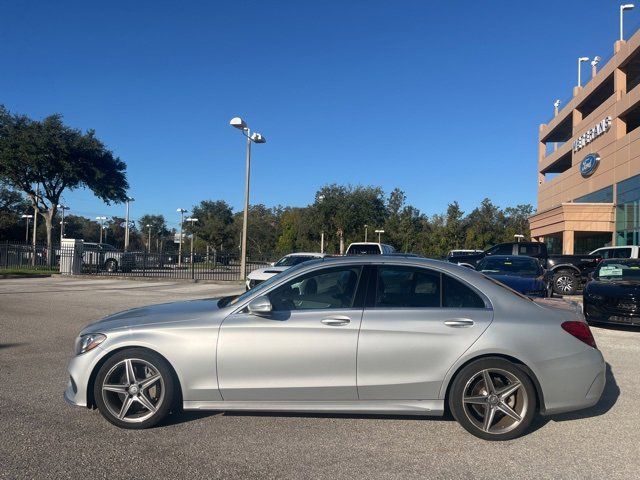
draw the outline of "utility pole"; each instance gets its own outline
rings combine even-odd
[[[364,226],[365,230],[364,241],[366,243],[368,239],[368,226],[366,223]]]
[[[179,269],[181,267],[182,253],[183,233],[183,230],[184,214],[187,210],[182,208],[178,208],[177,211],[181,215],[180,228],[179,249],[178,261],[178,265]]]
[[[319,253],[324,253],[324,231],[321,231],[321,252]]]
[[[106,216],[99,216],[95,218],[100,222],[100,238],[99,243],[103,243],[103,236],[104,224],[104,220],[106,220]]]
[[[126,204],[126,212],[125,227],[125,231],[124,250],[128,252],[129,244],[129,232],[130,228],[129,224],[129,220],[130,202],[134,201],[135,199],[131,197],[127,197]]]
[[[69,210],[69,207],[59,203],[58,207],[61,211],[61,220],[60,241],[60,245],[62,245],[62,241],[65,235],[64,233],[65,221],[64,223],[65,214],[65,210]]]
[[[146,226],[148,229],[148,253],[152,252],[151,251],[151,224],[146,224]]]
[[[37,220],[38,210],[37,205],[39,197],[39,185],[36,185],[35,205],[34,208],[34,215],[33,239],[32,241],[33,245],[32,266],[36,266],[36,253],[37,231]]]
[[[29,229],[30,221],[33,217],[33,215],[27,214],[23,214],[21,217],[21,218],[26,219],[26,230],[25,243],[28,244],[29,240]]]

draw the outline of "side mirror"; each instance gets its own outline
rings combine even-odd
[[[258,316],[271,314],[272,310],[272,304],[267,296],[259,296],[252,300],[247,306],[249,314]]]

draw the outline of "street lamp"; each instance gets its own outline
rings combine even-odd
[[[624,11],[627,10],[633,9],[635,5],[633,4],[622,4],[624,5],[620,5],[620,16],[619,14],[620,20],[620,41],[624,41],[624,34],[623,23]]]
[[[364,241],[366,244],[368,237],[368,226],[366,223],[364,226],[365,230]]]
[[[376,229],[375,232],[376,233],[378,234],[378,243],[381,243],[381,234],[386,232],[382,229]]]
[[[62,240],[64,237],[64,228],[65,224],[64,220],[65,214],[65,210],[69,210],[71,208],[70,207],[60,204],[56,206],[61,210],[61,220],[60,241],[60,245],[62,245]]]
[[[579,57],[578,60],[578,87],[582,86],[581,85],[581,64],[590,60],[589,57]]]
[[[247,139],[246,144],[246,167],[245,190],[245,202],[243,216],[243,225],[241,247],[241,254],[240,276],[243,281],[246,276],[246,261],[247,239],[248,210],[249,206],[250,169],[251,159],[251,143],[266,143],[266,138],[257,132],[252,133],[245,121],[239,117],[233,117],[230,122],[231,126],[240,130]]]
[[[26,219],[26,236],[25,238],[26,240],[27,245],[29,241],[29,227],[30,221],[33,217],[33,215],[27,214],[23,214],[21,217],[21,218]]]
[[[100,222],[100,239],[99,243],[101,243],[103,242],[103,238],[104,222],[107,218],[106,216],[99,216],[95,218]]]
[[[145,225],[148,229],[148,253],[152,252],[151,251],[151,229],[152,225],[151,224],[147,224]]]
[[[129,246],[129,231],[130,229],[129,220],[130,202],[132,202],[136,200],[132,197],[127,197],[126,200],[126,212],[125,227],[125,231],[124,250],[127,251]]]
[[[184,213],[188,211],[187,210],[182,208],[178,208],[176,211],[181,214],[180,229],[179,248],[178,263],[178,267],[181,267],[182,244],[183,237],[183,233]]]
[[[601,60],[601,57],[599,56],[595,56],[591,62],[592,70],[592,78],[596,76],[597,72],[597,66]]]
[[[554,116],[556,116],[558,115],[559,107],[560,103],[561,105],[561,101],[560,99],[556,99],[553,104],[554,108]]]
[[[186,221],[191,223],[191,230],[190,251],[190,260],[192,268],[193,268],[193,260],[194,262],[193,253],[193,242],[194,234],[193,229],[194,223],[198,221],[198,219],[196,218],[190,217],[186,219]]]

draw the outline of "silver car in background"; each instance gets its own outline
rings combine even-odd
[[[474,271],[454,264],[420,258],[382,255],[330,258],[302,263],[268,280],[238,297],[182,302],[133,309],[106,318],[83,329],[76,342],[76,354],[69,363],[69,382],[64,397],[70,404],[97,408],[108,421],[123,428],[145,428],[156,424],[177,407],[192,410],[230,410],[442,415],[447,409],[468,432],[488,440],[505,440],[524,434],[537,413],[548,415],[592,406],[598,402],[605,384],[605,362],[578,307],[561,300],[531,300]]]

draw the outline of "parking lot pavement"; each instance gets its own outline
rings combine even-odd
[[[53,278],[41,279],[0,280],[0,477],[5,478],[310,478],[488,478],[636,478],[640,467],[640,330],[594,328],[594,335],[610,366],[606,392],[599,405],[589,410],[539,420],[531,433],[520,439],[502,443],[485,442],[466,433],[454,421],[401,417],[258,414],[182,413],[160,427],[144,431],[122,431],[103,420],[97,412],[66,405],[61,397],[66,384],[66,365],[76,334],[83,325],[106,314],[133,307],[176,300],[211,297],[239,290],[237,286]]]

